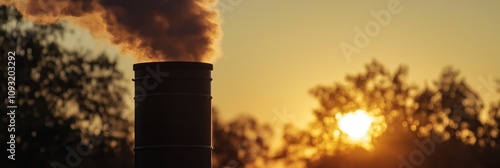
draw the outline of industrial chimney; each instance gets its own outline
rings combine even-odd
[[[212,64],[196,62],[152,62],[134,64],[135,80],[135,168],[211,168],[212,144],[211,87],[211,72],[213,68]]]

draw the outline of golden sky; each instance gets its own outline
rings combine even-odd
[[[281,121],[284,107],[290,116],[284,120],[303,127],[312,118],[311,111],[318,106],[307,90],[319,84],[330,84],[336,81],[342,81],[346,74],[361,72],[365,64],[375,58],[392,70],[401,63],[410,67],[410,81],[421,85],[437,78],[443,67],[450,65],[459,69],[470,85],[474,87],[485,97],[490,93],[490,77],[500,79],[500,1],[494,0],[473,1],[469,0],[399,0],[382,0],[372,1],[350,0],[319,0],[315,1],[297,0],[221,0],[218,6],[224,6],[223,21],[222,57],[214,64],[213,79],[213,103],[225,120],[243,113],[252,114],[264,122]],[[370,43],[363,47],[359,47],[359,52],[346,57],[339,46],[342,42],[355,47],[356,27],[365,32],[366,25],[372,25]],[[110,53],[116,53],[116,48],[112,48],[104,42],[92,42],[86,33],[79,33],[79,39],[97,51],[104,50]],[[133,76],[132,66],[135,61],[129,56],[120,57],[120,67],[130,80]],[[391,12],[391,19],[382,25],[370,12],[374,11],[379,14],[382,10]],[[379,25],[379,32],[373,27],[374,23]]]

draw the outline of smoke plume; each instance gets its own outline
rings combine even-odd
[[[104,38],[119,46],[123,53],[129,53],[137,57],[140,62],[159,61],[189,61],[212,62],[218,54],[218,44],[221,33],[219,16],[214,7],[216,0],[151,0],[147,1],[135,0],[3,0],[0,4],[13,5],[29,20],[36,23],[47,24],[65,20],[86,28],[97,38]]]

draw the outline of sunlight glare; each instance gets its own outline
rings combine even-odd
[[[366,135],[372,123],[372,119],[365,110],[356,110],[355,112],[349,113],[343,116],[340,120],[338,124],[341,131],[347,134],[351,139],[356,140],[360,139]]]

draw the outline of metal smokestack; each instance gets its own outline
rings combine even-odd
[[[211,85],[211,72],[213,68],[212,64],[196,62],[153,62],[134,64],[135,80],[135,168],[211,168],[212,146]]]

